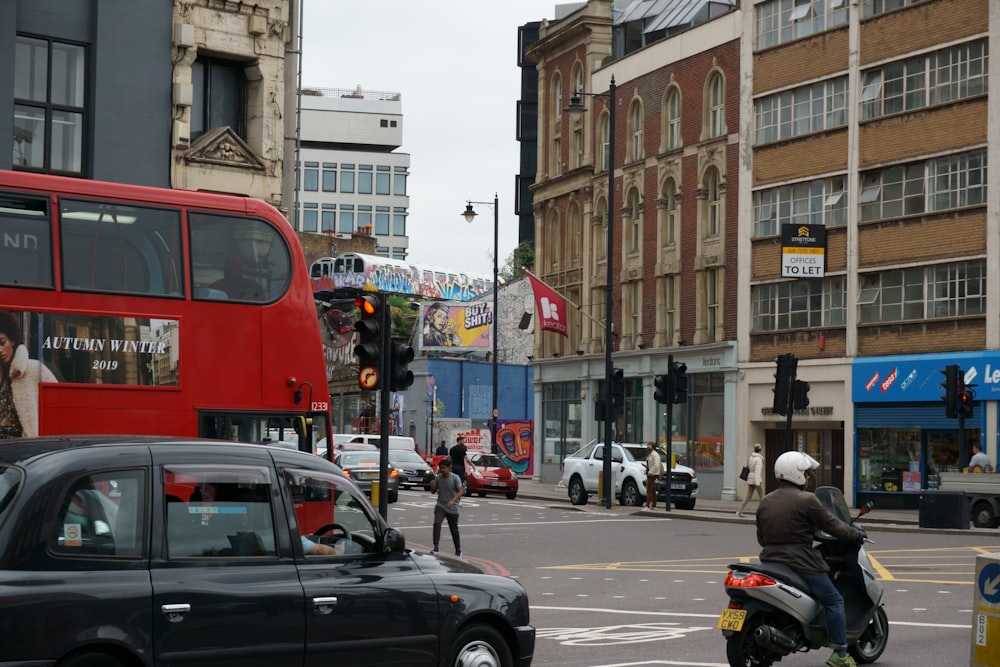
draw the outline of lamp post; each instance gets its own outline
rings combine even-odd
[[[616,415],[612,395],[613,371],[612,357],[613,335],[612,317],[613,279],[614,180],[616,84],[612,75],[609,85],[608,93],[588,93],[576,90],[570,99],[570,103],[564,110],[574,118],[578,118],[587,108],[583,106],[581,97],[585,95],[600,98],[607,98],[609,107],[607,169],[608,173],[606,254],[607,272],[605,291],[605,368],[604,391],[602,398],[604,402],[604,415],[603,488],[604,504],[609,510],[612,506],[611,477],[612,473],[611,444],[613,440],[613,424]]]
[[[494,240],[493,263],[493,330],[492,353],[492,405],[490,421],[491,444],[490,453],[494,452],[496,448],[496,423],[499,416],[498,399],[498,339],[499,335],[498,320],[498,250],[499,228],[499,211],[498,196],[496,193],[493,202],[468,201],[463,216],[468,223],[472,223],[477,215],[473,208],[473,204],[490,206],[494,213]]]

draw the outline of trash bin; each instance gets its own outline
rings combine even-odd
[[[969,529],[971,513],[970,502],[965,492],[925,491],[920,496],[918,523],[921,528],[942,528]]]

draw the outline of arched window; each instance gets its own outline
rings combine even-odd
[[[592,238],[591,245],[593,252],[593,262],[595,265],[606,260],[607,210],[607,200],[601,197],[597,202],[591,227]]]
[[[629,211],[629,217],[630,221],[627,231],[628,246],[629,252],[633,253],[638,252],[641,246],[641,235],[642,237],[641,224],[640,199],[638,190],[633,188],[630,191],[627,199]]]
[[[610,146],[609,139],[609,114],[606,112],[601,115],[599,123],[599,139],[601,148],[600,159],[600,171],[607,171],[611,162],[613,156],[609,155]]]
[[[681,122],[681,96],[679,90],[676,86],[671,86],[667,91],[665,104],[664,115],[666,122],[665,135],[666,133],[666,150],[673,150],[682,147]]]
[[[706,117],[708,121],[707,134],[708,138],[723,136],[726,132],[725,113],[725,82],[720,72],[713,72],[709,77],[707,92]]]
[[[552,102],[553,106],[552,111],[552,117],[557,120],[560,119],[563,107],[563,98],[561,76],[557,73],[553,76],[552,83]]]
[[[562,155],[563,146],[561,132],[561,117],[563,105],[562,85],[560,73],[556,73],[552,78],[552,88],[550,98],[552,102],[552,115],[550,153],[548,162],[550,176],[561,176],[563,164]]]
[[[674,244],[676,240],[677,226],[679,215],[676,184],[673,178],[668,178],[664,183],[661,196],[665,203],[662,212],[660,242],[665,245]]]
[[[581,258],[582,240],[582,223],[579,209],[574,203],[570,208],[567,220],[567,232],[569,239],[569,256],[572,262],[567,262],[568,265],[579,266]]]
[[[635,99],[629,109],[629,116],[628,129],[630,138],[629,149],[629,156],[630,161],[635,161],[643,158],[643,111],[641,102]]]
[[[720,234],[722,223],[722,214],[720,178],[718,170],[714,167],[710,167],[706,172],[705,177],[704,184],[706,196],[706,215],[704,223],[704,231],[706,236],[716,236]]]
[[[562,253],[562,241],[560,220],[557,212],[552,211],[547,218],[546,227],[546,241],[544,245],[548,248],[548,264],[551,270],[558,270],[559,265]]]

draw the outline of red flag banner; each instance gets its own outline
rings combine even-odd
[[[535,313],[540,324],[541,330],[553,331],[564,336],[568,336],[566,318],[566,303],[565,299],[545,283],[529,272],[526,272],[532,288],[535,304]]]

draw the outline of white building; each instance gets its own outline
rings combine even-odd
[[[294,225],[299,232],[330,234],[330,255],[336,255],[336,238],[349,238],[353,232],[368,232],[376,237],[377,255],[403,260],[407,259],[409,244],[406,227],[409,204],[407,189],[410,154],[393,152],[402,145],[403,125],[401,98],[399,93],[363,90],[359,86],[355,89],[305,89],[301,97],[299,140],[299,168],[296,185]]]

